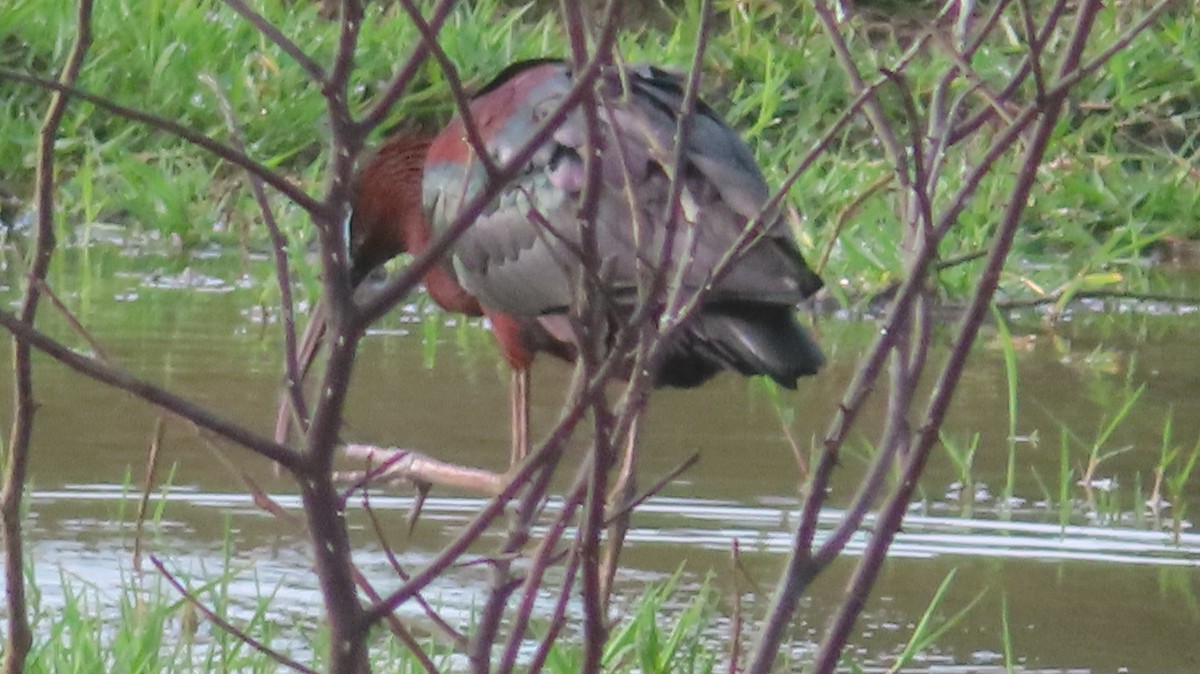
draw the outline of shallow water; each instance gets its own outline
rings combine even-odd
[[[980,602],[918,663],[922,672],[1003,670],[1002,607],[1006,603],[1015,656],[1026,671],[1200,671],[1199,535],[1188,520],[1200,505],[1194,478],[1179,502],[1156,518],[1144,506],[1158,461],[1166,416],[1171,414],[1174,444],[1189,452],[1200,436],[1200,321],[1193,308],[1132,306],[1101,314],[1083,306],[1053,332],[1043,331],[1035,314],[1018,316],[1020,405],[1011,498],[1004,494],[1009,467],[1006,379],[1001,351],[991,331],[980,342],[956,399],[946,434],[960,446],[979,433],[972,500],[963,499],[954,463],[939,449],[853,639],[853,656],[868,669],[886,666],[908,638],[934,591],[952,569],[958,572],[939,615],[951,616],[982,592]],[[735,592],[751,610],[764,603],[729,566],[732,540],[759,586],[769,589],[785,555],[797,505],[795,461],[772,405],[757,384],[726,376],[699,390],[658,392],[645,425],[641,473],[646,484],[698,451],[701,462],[637,512],[628,540],[621,590],[631,595],[683,565],[685,583],[694,587],[710,572],[727,609]],[[195,260],[187,271],[162,258],[113,259],[77,257],[53,282],[116,362],[266,434],[271,431],[281,351],[257,304],[275,296],[240,270],[265,278],[266,263],[218,257]],[[157,414],[140,401],[81,379],[45,357],[37,360],[39,402],[27,534],[45,606],[61,601],[62,583],[78,583],[115,602],[116,587],[130,577],[133,508]],[[192,576],[220,571],[228,544],[234,570],[234,606],[249,613],[262,593],[276,592],[279,621],[311,620],[320,606],[303,539],[255,507],[241,486],[239,472],[256,480],[286,507],[299,510],[295,489],[260,460],[170,420],[162,448],[171,477],[152,502],[163,509],[149,532],[149,548],[174,571]],[[484,332],[441,317],[433,369],[426,334],[411,306],[365,340],[348,409],[348,438],[416,448],[450,461],[501,469],[507,458],[507,378]],[[795,412],[794,436],[804,445],[821,432],[875,327],[870,321],[823,319],[818,330],[831,362],[823,372],[782,397]],[[371,503],[394,526],[403,562],[414,568],[449,541],[483,501],[442,491],[429,498],[416,534],[406,541],[402,533],[409,495],[375,496]],[[801,659],[819,638],[862,546],[862,534],[802,602],[792,654]],[[868,458],[866,448],[880,424],[878,400],[864,419],[834,483],[822,530],[832,528]],[[533,424],[544,431],[553,420],[570,372],[546,359],[535,368]],[[452,622],[467,620],[485,582],[481,570],[463,570],[433,590]],[[1099,464],[1091,492],[1074,484],[1101,429],[1137,387],[1145,387],[1134,409],[1103,445],[1102,454],[1122,450]],[[351,513],[359,562],[386,589],[392,576],[360,513]],[[1057,501],[1063,427],[1070,429],[1071,501],[1065,511]],[[43,326],[65,335],[61,319],[46,310]],[[213,458],[215,450],[233,462],[236,473]],[[1176,537],[1172,515],[1187,506]],[[9,414],[8,387],[3,387],[0,409]]]

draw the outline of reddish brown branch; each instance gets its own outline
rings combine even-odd
[[[315,671],[271,648],[251,636],[205,605],[196,597],[171,573],[167,570],[161,560],[156,555],[150,555],[151,562],[172,587],[211,622],[215,625],[243,643],[279,663],[296,671],[311,674],[316,674]]]
[[[319,84],[325,81],[326,74],[324,68],[313,59],[266,18],[251,8],[242,0],[223,0],[224,4],[229,7],[240,15],[257,30],[292,58],[309,76],[313,81]]]
[[[297,187],[281,174],[270,169],[242,153],[195,130],[163,117],[118,104],[105,97],[88,92],[71,85],[5,68],[0,68],[0,78],[32,85],[90,103],[101,109],[126,119],[145,124],[153,128],[175,136],[257,176],[307,212],[313,214],[321,212],[322,205],[301,189]]]
[[[7,625],[3,664],[5,673],[16,674],[24,670],[25,661],[32,644],[32,637],[25,594],[24,555],[21,507],[26,481],[36,403],[33,389],[31,348],[26,342],[13,339],[14,409],[0,502],[0,526],[3,532],[3,543]],[[69,98],[57,92],[52,95],[39,135],[36,192],[37,218],[33,259],[21,303],[19,317],[11,317],[26,327],[33,325],[39,303],[41,283],[46,277],[55,246],[54,217],[55,213],[54,148]],[[92,39],[92,0],[79,0],[75,41],[57,84],[70,87],[76,81]]]
[[[275,274],[280,293],[280,309],[282,317],[285,351],[286,391],[293,409],[300,418],[307,418],[307,408],[304,401],[302,389],[303,376],[299,371],[294,306],[290,268],[287,253],[287,241],[280,228],[270,204],[261,179],[252,172],[246,172],[253,197],[259,209],[268,232],[275,264]],[[245,153],[244,133],[230,102],[215,78],[206,75],[202,78],[214,93],[229,130],[232,144],[237,151]],[[232,7],[243,6],[240,0],[226,0]],[[285,438],[276,438],[279,442]]]
[[[300,467],[300,456],[289,449],[255,433],[155,384],[136,377],[123,369],[114,367],[96,359],[82,355],[35,329],[10,312],[0,310],[0,325],[10,332],[19,344],[25,344],[41,351],[75,371],[92,379],[129,393],[149,403],[242,446],[277,463],[290,472],[296,473]]]

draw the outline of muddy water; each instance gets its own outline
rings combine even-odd
[[[929,651],[919,666],[957,672],[1002,668],[1004,605],[1016,659],[1028,671],[1200,671],[1200,538],[1188,520],[1200,505],[1195,478],[1184,489],[1184,500],[1157,520],[1144,507],[1170,414],[1174,443],[1190,452],[1200,433],[1200,318],[1190,309],[1127,305],[1107,313],[1079,310],[1054,333],[1040,331],[1036,315],[1018,317],[1020,412],[1012,458],[1012,499],[1004,494],[1010,464],[1006,381],[1001,351],[993,333],[977,348],[954,406],[947,437],[965,447],[978,432],[972,501],[962,497],[955,466],[940,449],[853,639],[855,659],[869,667],[886,666],[905,642],[937,587],[952,569],[958,572],[938,616],[952,616],[981,594],[977,605]],[[657,393],[645,428],[642,473],[648,481],[698,451],[701,462],[638,512],[630,538],[622,584],[629,594],[683,566],[689,584],[711,572],[726,604],[739,591],[744,606],[761,609],[765,600],[729,568],[729,549],[736,538],[750,574],[767,590],[782,562],[797,501],[795,459],[784,439],[777,411],[756,384],[724,376],[701,390]],[[254,305],[265,295],[261,284],[243,281],[233,260],[200,261],[183,274],[167,260],[150,258],[137,273],[112,271],[128,261],[80,260],[56,279],[56,287],[82,289],[65,297],[118,364],[269,434],[277,385],[279,346]],[[88,585],[110,600],[130,569],[129,483],[140,483],[156,414],[140,401],[81,379],[42,357],[37,362],[38,411],[28,529],[35,569],[47,606],[59,601],[62,581]],[[500,468],[507,459],[507,381],[485,334],[448,323],[438,330],[432,370],[426,332],[410,314],[395,317],[365,341],[348,412],[350,438],[419,448],[451,461]],[[242,491],[239,474],[253,477],[288,507],[298,507],[294,489],[259,460],[175,422],[168,422],[163,446],[170,484],[157,492],[162,511],[149,545],[173,570],[196,573],[221,569],[226,543],[232,550],[234,604],[248,613],[263,590],[276,592],[280,620],[311,620],[318,603],[303,539],[256,509]],[[875,326],[871,322],[824,319],[818,329],[831,361],[825,371],[782,399],[795,415],[792,433],[805,447],[823,428]],[[401,546],[401,561],[415,566],[445,544],[481,504],[467,495],[434,493],[416,535]],[[804,601],[795,630],[794,655],[801,659],[819,636],[864,543],[861,537]],[[823,526],[831,528],[865,464],[880,415],[875,405],[839,471]],[[533,424],[543,430],[552,422],[569,372],[548,360],[535,370]],[[1094,441],[1130,394],[1144,386],[1139,401],[1103,445],[1094,490],[1075,485]],[[484,579],[467,570],[436,591],[452,618],[466,619]],[[386,585],[387,563],[360,517],[352,514],[360,562]],[[372,501],[399,533],[411,499],[398,493]],[[1069,429],[1070,503],[1064,512],[1058,501],[1063,427]],[[1176,537],[1168,532],[1180,507],[1188,508]],[[63,335],[62,322],[46,313],[46,324]],[[214,459],[214,450],[229,458],[236,472]],[[255,262],[251,273],[265,277],[265,265]]]

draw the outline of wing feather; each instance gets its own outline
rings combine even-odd
[[[465,233],[452,251],[453,267],[463,285],[485,305],[517,315],[537,315],[566,309],[571,300],[571,270],[581,238],[577,210],[584,179],[582,158],[587,135],[583,115],[576,111],[538,151],[527,168]],[[745,142],[702,102],[690,117],[684,159],[683,221],[675,238],[669,263],[684,266],[679,278],[691,290],[710,286],[710,302],[745,300],[793,306],[820,287],[820,280],[808,270],[785,223],[777,216],[727,274],[713,283],[710,271],[764,205],[770,192]],[[683,92],[679,77],[650,66],[633,66],[621,73],[613,67],[603,75],[598,94],[605,103],[598,153],[601,179],[595,242],[614,298],[637,287],[640,266],[654,259],[664,237],[664,218]],[[542,61],[509,73],[507,81],[490,84],[471,106],[490,154],[501,162],[522,146],[571,88],[572,80],[566,64]],[[465,149],[461,123],[451,123],[430,148],[424,183],[424,204],[434,230],[448,228],[462,205],[485,184],[483,170]]]

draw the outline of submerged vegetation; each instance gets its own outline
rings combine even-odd
[[[1184,533],[1190,529],[1200,441],[1180,432],[1172,413],[1129,427],[1145,405],[1145,365],[1071,333],[1097,309],[1195,310],[1200,231],[1200,15],[1179,2],[1071,94],[1020,221],[992,309],[993,329],[984,348],[1006,385],[990,415],[1007,420],[1003,439],[941,429],[938,462],[948,469],[920,483],[912,514],[979,521],[1052,523],[1062,531],[1089,526]],[[180,139],[77,100],[67,108],[57,143],[57,235],[64,252],[52,258],[51,286],[74,288],[65,301],[77,315],[92,315],[88,280],[132,270],[198,288],[216,253],[236,252],[241,286],[250,289],[254,328],[265,349],[277,348],[281,298],[268,258],[273,246],[244,173]],[[222,140],[230,136],[219,102],[226,98],[241,126],[248,154],[313,195],[321,192],[330,178],[328,103],[300,64],[219,0],[176,3],[126,1],[97,6],[92,46],[77,86]],[[747,139],[772,185],[780,185],[855,98],[818,14],[806,2],[716,0],[716,24],[704,61],[701,94]],[[826,314],[878,316],[907,278],[911,239],[896,215],[906,193],[870,122],[861,115],[849,122],[788,190],[791,217],[806,257],[827,280]],[[281,665],[215,625],[161,578],[126,577],[115,602],[77,579],[64,578],[54,606],[31,599],[36,635],[28,672],[276,671]],[[605,671],[712,673],[730,668],[743,625],[766,611],[741,607],[740,591],[718,593],[706,583],[681,590],[678,575],[646,590],[610,630],[598,666]],[[930,5],[864,3],[842,5],[846,44],[860,72],[874,75],[911,59],[900,76],[876,91],[897,135],[920,136],[926,105],[957,55],[947,38],[959,19]],[[513,60],[569,53],[561,17],[537,4],[484,0],[456,4],[438,39],[470,89]],[[0,221],[13,251],[4,258],[14,288],[25,273],[25,234],[32,226],[39,125],[50,98],[47,90],[0,76]],[[978,288],[987,250],[1026,158],[1017,152],[1000,155],[941,247],[929,297],[953,319]],[[49,77],[72,49],[75,3],[69,0],[10,0],[0,15],[0,69]],[[420,38],[399,2],[368,2],[350,86],[352,112],[365,113]],[[682,0],[628,18],[618,44],[621,57],[686,70],[700,32],[700,1]],[[1018,364],[1035,347],[1076,371],[1096,414],[1085,424],[1023,394]],[[951,569],[892,660],[894,672],[924,653],[979,604],[985,590],[957,591]],[[455,109],[443,71],[425,62],[372,143],[392,131],[436,130]],[[324,2],[260,2],[254,7],[322,64],[332,61],[341,25],[328,17]],[[329,633],[315,620],[284,636],[269,614],[270,588],[238,630],[315,668],[333,668]],[[938,172],[931,210],[945,209],[998,129],[1045,84],[1029,77],[976,136]],[[303,300],[315,300],[320,290],[313,219],[283,196],[269,195]],[[492,346],[478,322],[457,320],[451,327],[418,296],[401,319],[424,340],[426,365],[447,342],[473,355]],[[418,633],[426,662],[378,628],[371,641],[372,664],[384,672],[464,669],[462,650]],[[1005,82],[1029,31],[1006,14],[971,62],[974,81]],[[768,382],[754,381],[751,395],[766,401],[783,427],[803,483],[820,462],[818,440],[790,432],[802,412]],[[1107,2],[1096,18],[1094,44],[1109,45],[1145,15],[1147,2]],[[228,568],[181,581],[222,616],[228,608]],[[545,672],[576,672],[588,655],[578,641],[546,639]],[[1007,599],[985,621],[1002,635],[1000,661],[1010,672],[1016,665]],[[890,449],[856,437],[842,457],[863,468]],[[832,360],[867,350],[875,328],[827,344]],[[1025,451],[1056,455],[1057,473],[1037,472]],[[903,483],[899,460],[881,481],[890,490]],[[926,335],[940,344],[951,340],[940,320]],[[1155,450],[1131,459],[1128,437]],[[558,627],[532,623],[536,639]],[[957,97],[992,96],[961,86]],[[1045,41],[1065,40],[1065,24]]]

